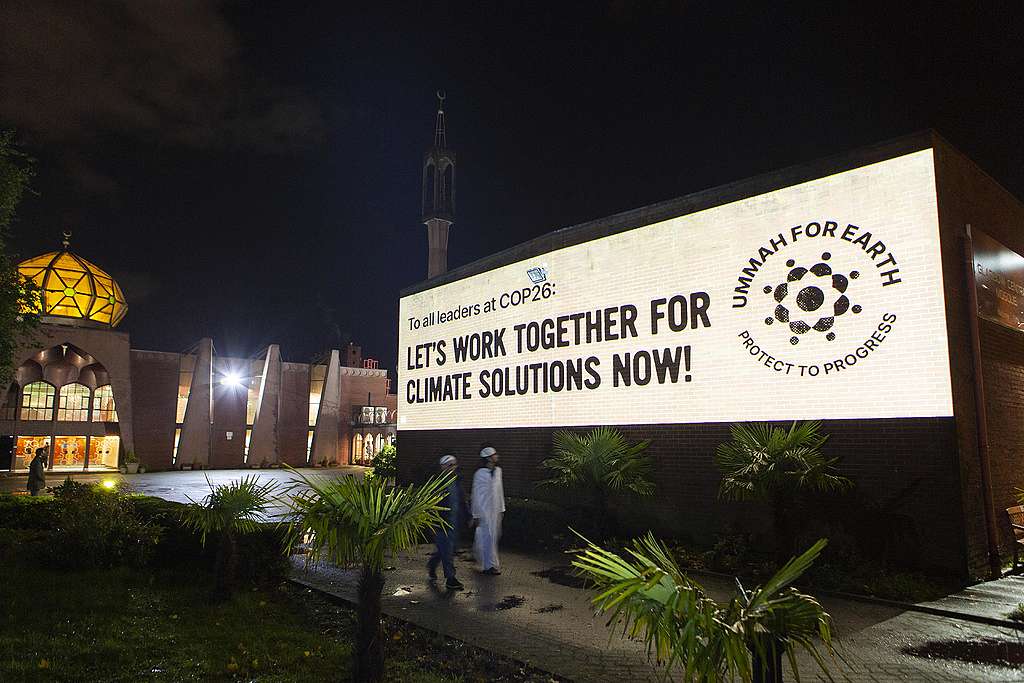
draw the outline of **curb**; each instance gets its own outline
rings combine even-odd
[[[889,607],[907,611],[922,613],[956,620],[976,623],[1008,629],[1024,630],[1024,622],[992,617],[936,607],[881,598],[858,594],[824,590],[816,590],[814,594],[848,600],[850,601]],[[688,570],[688,574],[711,576],[725,580],[734,581],[737,577],[723,573],[705,570]]]

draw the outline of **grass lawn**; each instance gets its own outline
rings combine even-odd
[[[249,590],[224,603],[212,604],[207,587],[213,579],[203,574],[183,575],[166,571],[132,571],[124,569],[81,572],[59,572],[11,562],[9,556],[0,561],[0,604],[4,613],[0,623],[0,680],[132,681],[142,679],[177,681],[206,680],[314,681],[347,679],[350,651],[346,637],[355,623],[350,615],[342,612],[333,627],[319,617],[309,596],[287,585],[271,590]],[[399,648],[390,648],[389,679],[428,682],[455,680],[425,672],[415,661],[403,660]]]
[[[270,571],[256,589],[249,582],[228,601],[213,600],[209,558],[200,552],[197,540],[174,526],[180,506],[142,497],[134,502],[162,525],[161,550],[142,568],[61,569],[69,552],[65,526],[52,516],[55,500],[51,497],[30,498],[0,495],[0,681],[240,681],[304,681],[348,680],[356,621],[353,609],[333,604],[310,590],[294,586]],[[387,680],[414,683],[500,681],[546,682],[556,680],[544,673],[442,635],[393,620],[384,619]],[[256,554],[253,560],[266,566],[279,556],[273,547],[270,554]],[[251,544],[247,552],[268,552]]]

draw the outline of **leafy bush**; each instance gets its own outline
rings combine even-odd
[[[120,566],[143,566],[160,540],[161,527],[143,520],[136,512],[133,498],[122,490],[108,490],[73,481],[69,478],[54,490],[55,505],[49,555],[51,562],[60,566],[76,568],[90,568]]]
[[[772,508],[777,561],[782,564],[796,545],[794,525],[794,505],[811,492],[828,493],[844,492],[853,486],[849,480],[837,474],[837,459],[825,456],[821,450],[828,437],[820,432],[821,423],[817,421],[795,422],[788,428],[765,423],[736,423],[730,429],[732,440],[718,446],[714,460],[722,473],[719,492],[721,498],[733,500],[752,500],[768,503]]]
[[[211,493],[200,502],[194,501],[183,510],[181,520],[184,526],[200,534],[200,543],[206,547],[207,536],[218,536],[216,568],[216,591],[220,597],[225,597],[235,589],[239,554],[238,542],[241,537],[257,531],[259,522],[267,512],[274,499],[276,483],[272,481],[263,483],[255,476],[246,476],[229,483],[215,486],[206,478]]]
[[[683,680],[735,680],[782,683],[784,656],[796,677],[800,681],[796,652],[803,649],[831,681],[820,647],[827,653],[833,654],[831,617],[816,599],[791,586],[810,567],[828,541],[821,539],[799,557],[792,558],[766,582],[750,591],[737,581],[735,595],[726,603],[718,603],[674,561],[667,547],[651,534],[635,540],[627,553],[618,554],[587,542],[587,547],[576,552],[572,565],[596,586],[597,595],[591,601],[602,612],[610,614],[612,623],[622,626],[624,637],[644,640],[649,655],[665,666],[666,676],[677,667]]]
[[[390,444],[382,447],[378,453],[371,458],[371,465],[373,469],[373,476],[388,479],[392,479],[397,477],[397,450],[395,446]]]
[[[216,563],[216,546],[204,547],[200,539],[200,533],[183,525],[180,520],[187,505],[157,498],[139,496],[135,501],[137,513],[145,520],[162,528],[161,540],[154,550],[151,565],[165,567],[184,567],[212,572]],[[237,578],[240,584],[267,585],[280,582],[287,576],[289,569],[288,560],[284,553],[285,535],[286,530],[272,523],[259,523],[253,532],[245,534],[238,540],[238,555]]]
[[[0,527],[11,529],[47,529],[53,526],[52,520],[55,507],[55,499],[45,496],[35,497],[23,495],[0,495]]]
[[[611,499],[620,495],[652,496],[655,488],[651,477],[653,461],[644,453],[650,441],[643,441],[629,445],[620,431],[607,427],[599,427],[585,434],[562,430],[553,434],[553,455],[541,463],[552,475],[540,485],[567,490],[581,497],[591,509],[590,513],[596,521],[598,533],[604,539],[614,530]]]

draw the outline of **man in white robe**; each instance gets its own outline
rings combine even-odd
[[[501,533],[502,518],[505,508],[501,468],[497,466],[498,454],[494,447],[487,446],[480,451],[481,465],[474,475],[471,495],[472,499],[471,512],[475,529],[474,554],[484,574],[495,575],[500,574],[500,563],[497,546]]]

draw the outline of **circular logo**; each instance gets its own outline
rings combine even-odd
[[[792,345],[798,344],[801,336],[813,330],[824,334],[829,342],[837,337],[832,329],[837,318],[850,311],[858,315],[862,309],[860,305],[851,303],[846,293],[851,279],[857,279],[860,274],[855,270],[846,275],[834,272],[828,261],[832,257],[828,251],[821,254],[821,261],[808,268],[796,265],[796,260],[788,259],[785,265],[790,269],[784,282],[776,286],[766,285],[763,289],[764,293],[772,295],[776,305],[772,316],[765,318],[765,325],[771,325],[777,322],[787,324],[794,335],[789,339]]]

